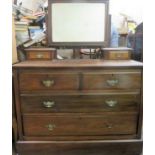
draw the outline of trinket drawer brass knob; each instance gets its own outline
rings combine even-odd
[[[37,54],[36,57],[39,58],[43,58],[44,57],[43,54]]]

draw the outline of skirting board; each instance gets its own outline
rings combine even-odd
[[[20,155],[140,155],[142,151],[143,141],[141,140],[105,140],[103,141],[18,141],[16,147],[17,145],[17,150],[19,154]]]

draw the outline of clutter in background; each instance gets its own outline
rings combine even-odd
[[[133,18],[123,13],[120,13],[120,14],[123,18],[121,25],[118,29],[120,35],[121,34],[135,33],[135,29],[137,25],[136,21],[133,20]]]
[[[128,47],[132,48],[134,49],[133,58],[135,60],[139,61],[143,61],[143,23],[140,23],[135,29],[135,33],[133,34],[129,34],[128,37]]]
[[[45,5],[38,5],[38,7],[37,11],[33,11],[28,8],[22,7],[22,2],[17,5],[13,4],[13,13],[15,20],[15,29],[16,33],[17,47],[29,47],[35,44],[41,44],[42,46],[46,45],[46,28],[45,19],[47,11],[47,6]]]
[[[127,47],[128,43],[128,40],[127,39],[130,34],[135,34],[135,30],[137,26],[136,20],[135,22],[133,19],[133,18],[123,13],[119,13],[121,14],[119,15],[123,17],[122,20],[120,27],[118,28],[119,40],[119,46]]]

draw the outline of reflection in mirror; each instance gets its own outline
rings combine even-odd
[[[52,11],[51,13],[52,19],[51,23],[52,27],[51,36],[52,34],[52,41],[55,42],[104,42],[105,38],[105,4],[103,3],[54,3],[52,4],[51,5]]]

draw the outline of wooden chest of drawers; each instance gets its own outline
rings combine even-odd
[[[142,148],[141,132],[142,120],[142,63],[130,60],[130,61],[82,60],[54,60],[45,62],[38,61],[34,62],[30,61],[21,62],[13,66],[17,115],[19,139],[17,143],[17,149],[20,155],[42,155],[46,154],[61,155],[140,155]]]

